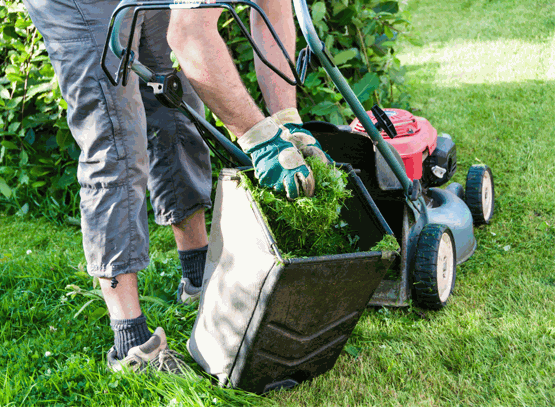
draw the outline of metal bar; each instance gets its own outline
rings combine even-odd
[[[212,137],[216,141],[242,166],[252,166],[252,162],[246,154],[213,126],[186,103],[182,100],[178,109],[189,118],[203,127]],[[140,9],[157,9],[159,4],[167,5],[169,3],[156,3],[152,2],[146,3],[140,3],[124,0],[114,12],[112,17],[113,21],[108,32],[109,38],[109,47],[116,56],[121,59],[123,52],[123,48],[119,40],[119,32],[122,22],[130,7],[134,7],[138,4],[143,4],[139,10],[135,9],[135,17]],[[146,82],[154,81],[155,73],[147,67],[143,65],[138,61],[134,61],[131,68],[140,78]],[[117,82],[108,75],[113,85],[117,87]],[[127,45],[132,43],[132,31]],[[105,49],[109,48],[106,45]],[[104,63],[103,68],[106,68]],[[107,69],[104,69],[107,74]]]
[[[295,66],[284,47],[264,12],[254,3],[248,1],[244,1],[260,14],[286,59],[295,78],[295,80],[291,80],[263,56],[260,51],[254,40],[233,8],[227,5],[224,8],[230,12],[240,28],[243,34],[247,39],[260,60],[269,68],[289,84],[293,86],[302,83],[302,82],[296,71]]]
[[[211,0],[190,1],[186,0],[141,2],[131,0],[122,0],[112,15],[107,42],[113,53],[119,58],[124,57],[124,76],[126,83],[130,52],[123,53],[124,49],[121,45],[119,38],[121,23],[125,17],[130,7],[135,7],[131,31],[128,40],[127,49],[130,50],[132,45],[138,12],[143,10],[172,9],[215,8],[223,8],[229,11],[261,61],[270,69],[290,85],[295,86],[302,83],[293,62],[266,15],[258,5],[248,0],[228,0],[219,2]],[[257,11],[262,18],[285,58],[295,79],[291,79],[272,64],[263,56],[254,40],[231,5],[232,4],[244,4]],[[151,72],[138,61],[134,59],[131,69],[148,82],[151,78],[145,79]],[[105,67],[106,45],[102,57],[101,65],[115,87],[118,83],[117,77],[115,81]]]
[[[220,145],[242,166],[252,167],[252,162],[249,156],[247,155],[229,139],[223,135],[203,117],[196,112],[183,101],[182,101],[178,109],[193,120],[199,122]]]
[[[296,15],[302,32],[307,42],[324,67],[326,71],[349,105],[356,116],[360,121],[366,131],[384,157],[403,187],[408,202],[410,194],[409,192],[412,187],[412,183],[406,174],[404,169],[397,161],[389,149],[388,145],[374,125],[362,105],[329,55],[317,34],[311,19],[309,11],[305,0],[293,0]],[[420,212],[426,212],[426,206],[422,197],[418,201],[420,208],[416,208]]]

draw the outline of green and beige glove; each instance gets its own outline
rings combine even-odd
[[[282,136],[287,140],[294,144],[301,152],[304,157],[314,156],[320,158],[324,163],[329,164],[333,161],[322,149],[321,145],[309,131],[302,128],[302,120],[296,108],[287,108],[271,116],[278,125],[284,130],[288,130],[289,134]]]
[[[238,139],[238,143],[246,154],[251,156],[256,176],[262,186],[273,188],[278,191],[285,191],[288,199],[294,199],[302,195],[310,197],[314,195],[315,183],[312,171],[305,161],[301,153],[289,139],[291,135],[287,128],[282,128],[269,116],[259,123]]]

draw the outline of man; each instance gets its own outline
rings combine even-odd
[[[207,248],[207,236],[203,210],[210,207],[211,169],[208,150],[190,122],[176,110],[163,107],[138,79],[136,75],[131,75],[127,87],[112,87],[99,65],[110,15],[119,2],[112,0],[24,0],[33,22],[43,36],[64,97],[68,104],[68,124],[81,150],[78,172],[80,187],[83,242],[88,273],[99,278],[114,333],[114,345],[108,354],[108,365],[113,370],[128,368],[135,370],[151,363],[162,369],[176,372],[182,370],[181,361],[168,349],[164,330],[160,327],[151,335],[140,307],[136,274],[148,265],[148,231],[145,191],[149,187],[156,223],[172,227],[183,271],[177,299],[186,303],[197,299],[200,293]],[[186,75],[191,75],[191,84],[182,76],[186,102],[200,113],[204,107],[190,84],[231,130],[240,137],[240,143],[251,156],[261,183],[286,192],[290,198],[313,193],[314,181],[310,170],[292,141],[305,151],[320,151],[317,143],[309,134],[286,122],[301,123],[295,109],[286,110],[274,118],[265,119],[243,87],[227,51],[216,30],[218,13],[213,10],[186,10],[174,12],[168,35]],[[134,51],[142,63],[157,72],[167,71],[171,63],[166,38],[169,19],[167,11],[150,11],[142,14],[138,23]],[[257,70],[265,97],[272,112],[295,106],[295,93],[257,63]],[[284,20],[271,15],[293,56],[294,50],[294,26],[290,12]],[[253,24],[255,35],[267,55],[274,55],[271,44],[255,17]],[[116,57],[108,56],[108,66],[113,73],[119,63]],[[209,49],[213,44],[218,55],[222,60],[210,60]],[[186,46],[180,46],[181,28],[186,28]],[[190,35],[194,32],[206,42],[195,44]],[[219,82],[221,74],[232,75],[233,81]],[[290,10],[290,1],[279,1],[280,6]],[[130,23],[129,17],[122,28],[122,33]]]

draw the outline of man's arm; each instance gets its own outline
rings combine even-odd
[[[273,115],[285,109],[297,107],[296,98],[296,87],[290,85],[268,68],[255,53],[255,67],[259,84],[268,110]],[[273,27],[291,59],[295,60],[296,44],[296,31],[293,17],[292,2],[287,0],[255,0],[268,17]],[[291,77],[289,65],[278,45],[272,36],[263,19],[257,11],[251,10],[251,28],[253,37],[261,52],[268,61],[282,72]]]
[[[168,42],[188,79],[206,105],[220,118],[234,135],[240,137],[262,120],[264,116],[246,89],[235,66],[227,47],[217,30],[217,24],[221,11],[217,9],[195,10],[182,9],[184,10],[172,10],[168,34]]]

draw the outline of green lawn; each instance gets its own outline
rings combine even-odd
[[[112,375],[105,372],[105,353],[111,345],[112,334],[105,308],[84,270],[80,230],[74,227],[59,227],[44,221],[0,216],[0,405],[76,405],[175,406],[180,405],[387,406],[555,406],[555,147],[555,6],[551,0],[409,0],[414,24],[425,44],[422,48],[406,45],[400,55],[416,114],[426,117],[441,132],[449,133],[457,144],[459,165],[455,180],[463,183],[469,166],[483,162],[493,168],[497,197],[496,215],[491,225],[477,229],[478,248],[474,256],[458,269],[456,290],[448,307],[438,313],[415,309],[368,309],[333,370],[293,390],[263,397],[210,386],[209,381],[191,377],[186,378]],[[164,326],[173,348],[184,353],[197,310],[176,305],[172,299],[178,283],[179,268],[170,230],[151,225],[151,266],[141,274],[141,293],[149,327]]]

